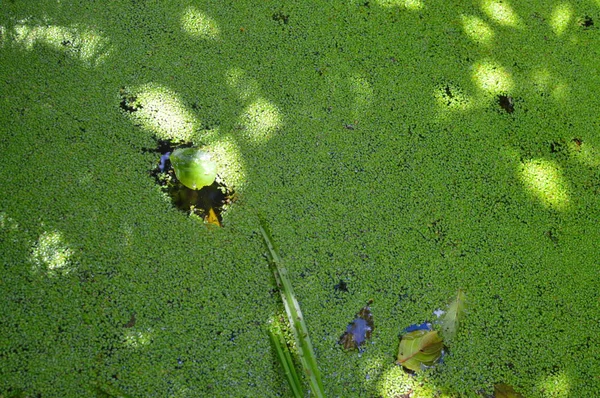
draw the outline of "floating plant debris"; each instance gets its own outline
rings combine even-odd
[[[366,340],[371,338],[372,332],[374,328],[373,317],[369,306],[374,301],[370,299],[366,306],[361,309],[356,315],[356,319],[348,325],[345,333],[340,338],[339,342],[346,350],[357,349],[361,350],[361,345],[363,345]]]
[[[594,24],[594,22],[592,18],[586,15],[586,16],[582,18],[579,22],[579,25],[585,28],[589,28],[593,26]]]
[[[144,149],[144,152],[151,152],[161,154],[155,166],[150,173],[164,192],[170,196],[174,206],[187,214],[192,214],[201,218],[208,224],[222,226],[222,213],[230,202],[233,195],[233,190],[226,186],[217,174],[213,182],[198,189],[191,189],[184,185],[178,178],[171,161],[174,151],[186,154],[185,150],[194,148],[191,143],[180,143],[167,140],[157,140],[157,149]]]
[[[403,367],[412,371],[416,371],[433,366],[440,361],[444,354],[443,347],[443,340],[437,331],[431,330],[431,324],[426,323],[419,325],[412,325],[404,330],[411,330],[402,336],[399,346],[397,364],[402,365]]]

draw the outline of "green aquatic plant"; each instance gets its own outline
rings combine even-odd
[[[205,186],[211,185],[214,181],[216,177],[217,164],[211,158],[209,153],[197,148],[178,148],[170,156],[170,160],[176,175],[180,182],[187,187],[194,190],[198,190]]]
[[[260,231],[268,250],[267,254],[267,258],[271,266],[286,312],[291,330],[292,330],[297,350],[298,357],[303,369],[305,376],[308,380],[311,392],[316,397],[325,397],[324,390],[319,370],[313,348],[303,316],[292,286],[288,276],[287,270],[283,265],[274,245],[269,233],[267,231],[266,223],[261,219]],[[283,351],[283,343],[280,336],[271,334],[271,340],[274,344],[278,353],[278,358],[287,375],[289,366],[294,365],[285,354],[279,352],[279,348]],[[288,380],[294,393],[298,385],[297,380],[292,382],[293,375],[289,375]]]
[[[294,398],[302,398],[305,394],[301,381],[296,371],[293,359],[287,344],[282,329],[282,325],[276,320],[270,323],[268,330],[270,339],[280,364],[281,364],[285,375],[293,394]]]

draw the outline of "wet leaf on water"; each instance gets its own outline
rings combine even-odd
[[[512,386],[503,383],[499,383],[494,386],[494,397],[497,398],[525,398],[521,394],[516,392]]]
[[[448,309],[441,319],[442,334],[447,343],[454,339],[465,312],[466,298],[465,292],[460,288],[456,296],[449,305]]]
[[[443,349],[443,341],[436,331],[419,329],[408,333],[402,336],[399,347],[397,363],[410,370],[416,371],[420,370],[424,367],[433,366],[442,357]]]
[[[349,324],[345,333],[340,338],[339,342],[346,350],[355,349],[360,349],[361,345],[368,339],[370,339],[374,328],[373,317],[369,307],[372,302],[370,299],[366,306],[361,309],[356,315],[356,319]]]

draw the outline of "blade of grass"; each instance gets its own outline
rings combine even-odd
[[[274,245],[267,228],[265,221],[261,219],[260,226],[260,230],[268,250],[267,256],[277,283],[291,328],[292,329],[298,351],[299,359],[309,383],[311,391],[316,397],[324,397],[324,391],[319,370],[317,364],[312,345],[304,319],[298,302],[296,298],[286,269],[283,265]]]
[[[286,378],[295,398],[304,398],[304,391],[300,380],[297,374],[292,358],[280,327],[278,324],[272,324],[269,328],[269,336],[277,355],[279,361],[283,367]]]

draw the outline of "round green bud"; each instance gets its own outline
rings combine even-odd
[[[216,177],[216,170],[217,166],[215,162],[211,160],[211,154],[196,148],[181,148],[175,150],[169,157],[177,178],[182,184],[191,189],[198,190],[205,186],[211,185]]]

